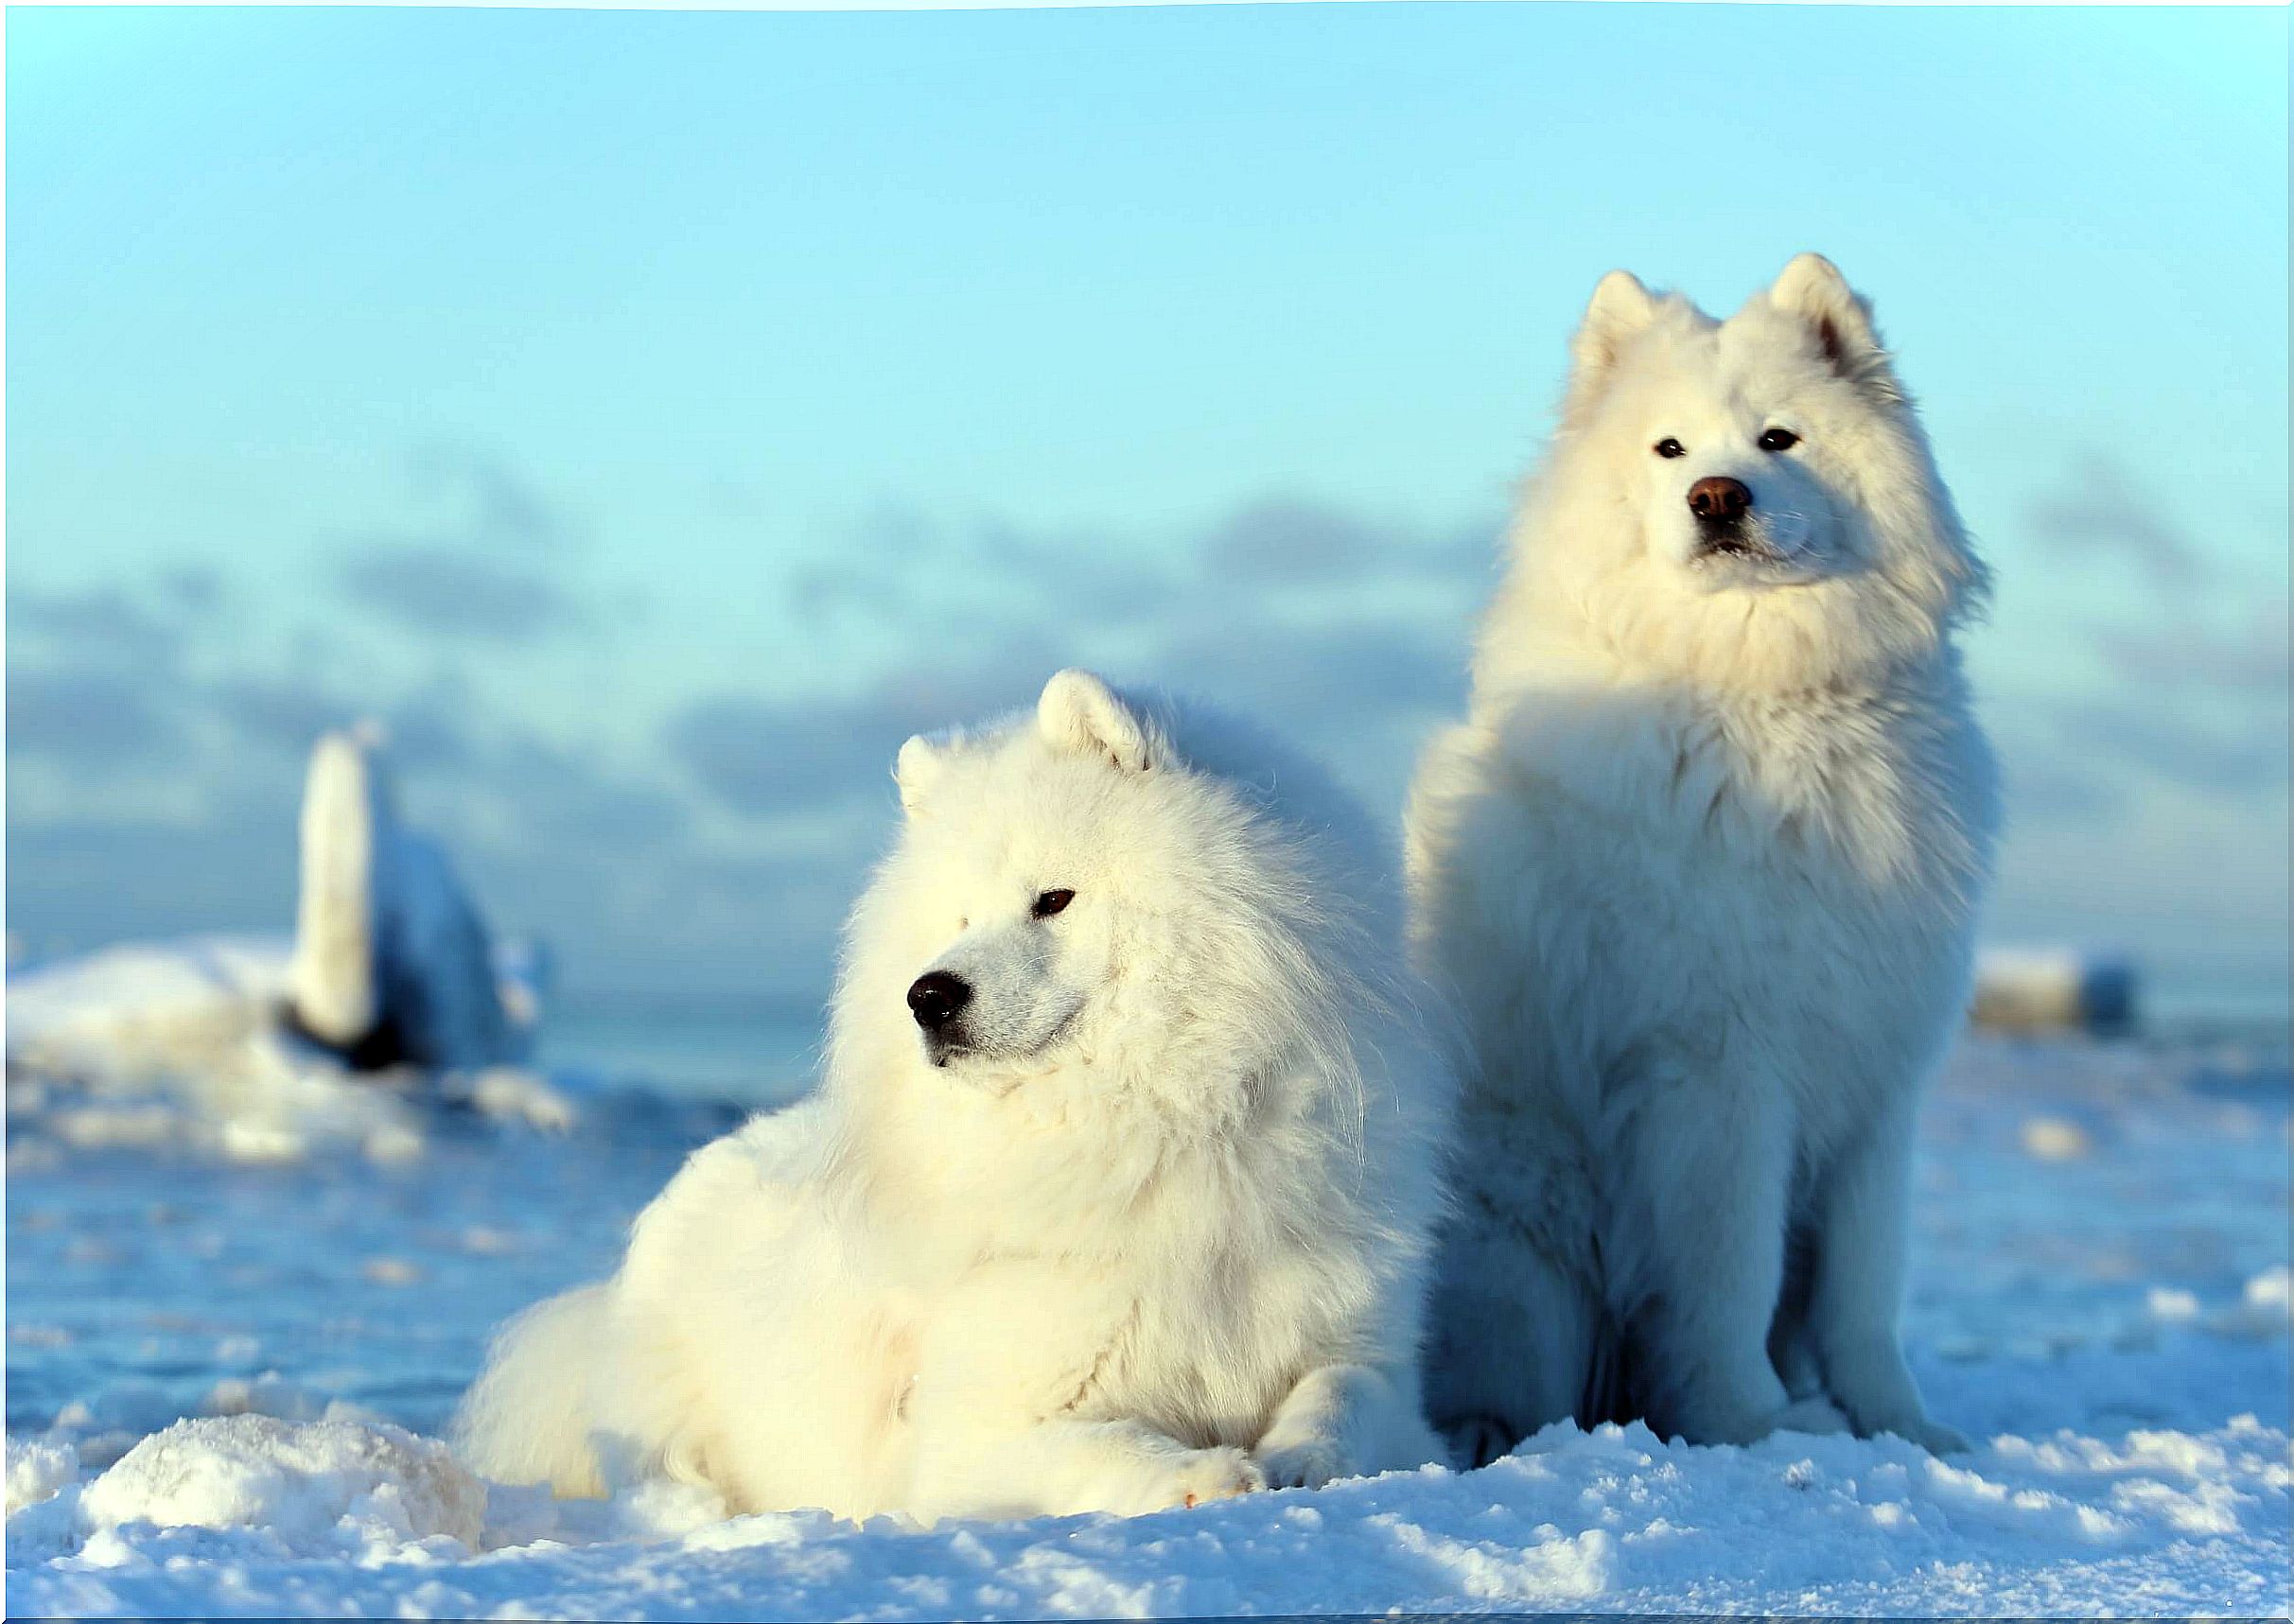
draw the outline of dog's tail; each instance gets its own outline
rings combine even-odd
[[[495,1337],[484,1371],[464,1400],[451,1425],[452,1444],[465,1463],[486,1479],[507,1484],[545,1484],[562,1497],[599,1497],[605,1490],[594,1436],[597,1427],[593,1393],[608,1334],[609,1283],[600,1283],[547,1300],[516,1318]]]

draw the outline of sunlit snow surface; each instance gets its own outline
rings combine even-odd
[[[225,1132],[187,1130],[181,1100],[139,1120],[63,1088],[10,1084],[8,1195],[9,1610],[13,1614],[512,1614],[530,1616],[1007,1617],[1529,1609],[1875,1613],[2284,1614],[2288,1608],[2288,1088],[2283,1052],[1969,1042],[1931,1101],[1921,1154],[1908,1340],[1935,1413],[1986,1442],[1948,1463],[1895,1441],[1781,1437],[1748,1450],[1668,1447],[1642,1431],[1552,1429],[1484,1472],[1426,1471],[1141,1518],[855,1529],[809,1513],[727,1518],[707,1497],[667,1488],[596,1505],[476,1484],[433,1442],[493,1324],[518,1305],[607,1266],[630,1214],[730,1111],[637,1094],[504,1091],[435,1108],[414,1092],[374,1115],[408,1129],[258,1136],[252,1158]],[[564,1094],[580,1117],[554,1133],[545,1105]]]

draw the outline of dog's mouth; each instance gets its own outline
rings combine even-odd
[[[927,1059],[935,1067],[943,1068],[972,1052],[972,1044],[960,1033],[950,1033],[943,1030],[924,1035],[922,1041]]]
[[[1700,533],[1692,555],[1699,560],[1718,558],[1737,559],[1759,564],[1777,565],[1785,562],[1784,555],[1761,537],[1741,529],[1732,528],[1725,530],[1707,530]]]
[[[974,1062],[992,1067],[1025,1067],[1042,1059],[1067,1037],[1085,1006],[1079,1000],[1038,1039],[1014,1046],[978,1040],[961,1021],[923,1034],[922,1039],[927,1060],[934,1068],[946,1069],[957,1062]]]

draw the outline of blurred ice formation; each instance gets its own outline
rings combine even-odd
[[[1978,1027],[2009,1032],[2083,1031],[2101,1036],[2125,1035],[2135,1027],[2137,978],[2132,962],[2119,954],[2055,949],[2047,950],[1988,950],[1979,957],[1971,1017]]]
[[[491,937],[440,843],[400,823],[387,774],[370,733],[324,735],[313,750],[301,817],[301,891],[289,991],[289,1014],[302,1032],[340,1053],[356,1069],[378,1069],[402,1062],[437,1070],[474,1069],[516,1058],[517,1039],[497,984]]]
[[[6,1004],[9,1114],[36,1113],[71,1144],[180,1144],[215,1149],[236,1160],[293,1160],[317,1141],[354,1141],[388,1161],[421,1149],[421,1099],[443,1094],[492,1114],[562,1126],[570,1109],[546,1084],[513,1069],[533,1050],[547,985],[547,956],[536,943],[499,950],[439,843],[400,822],[374,733],[365,730],[324,736],[312,752],[301,818],[299,911],[293,937],[216,935],[119,945],[63,961],[9,970]]]

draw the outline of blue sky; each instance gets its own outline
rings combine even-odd
[[[1729,308],[1805,246],[1824,250],[1872,295],[2002,589],[1971,655],[2013,795],[1995,935],[2131,945],[2176,988],[2284,1001],[2286,954],[2286,12],[1488,4],[811,15],[444,10],[11,10],[8,18],[9,925],[37,951],[139,932],[284,921],[295,770],[312,728],[363,711],[393,722],[410,812],[447,832],[498,922],[552,935],[575,987],[604,992],[808,998],[825,983],[834,922],[889,823],[888,757],[906,730],[1023,701],[1062,661],[1208,687],[1303,734],[1387,811],[1425,729],[1451,705],[1506,498],[1550,424],[1565,338],[1598,274],[1618,263]]]

